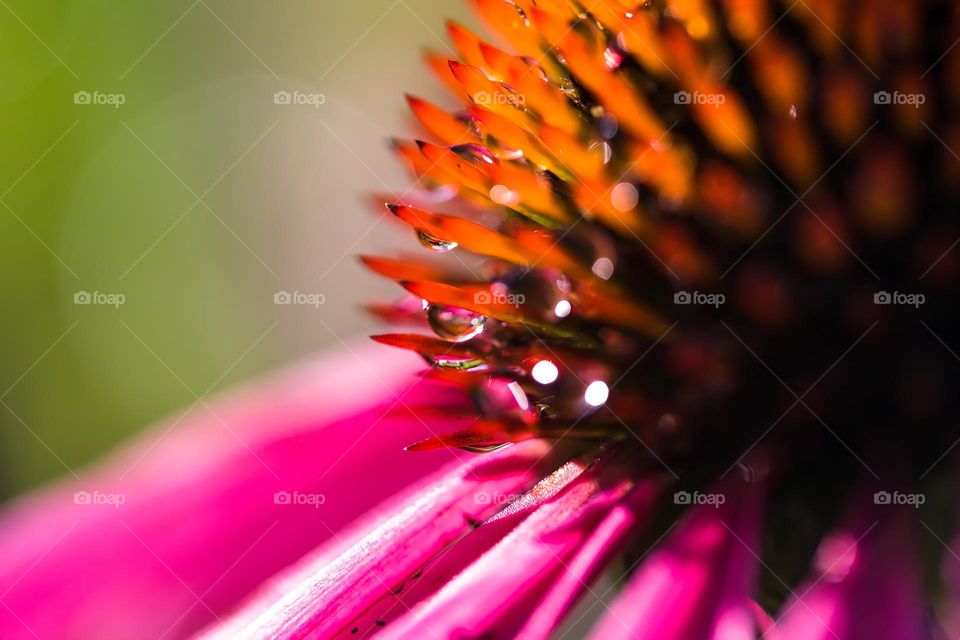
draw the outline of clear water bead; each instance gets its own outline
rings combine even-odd
[[[438,337],[455,342],[461,342],[471,339],[482,332],[486,319],[485,315],[457,307],[435,304],[431,304],[427,310],[428,321],[431,328]]]

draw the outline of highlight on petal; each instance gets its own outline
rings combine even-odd
[[[284,638],[349,636],[350,629],[368,630],[382,623],[398,605],[409,606],[409,592],[416,590],[418,581],[430,579],[425,565],[458,540],[500,508],[503,497],[517,495],[543,473],[543,467],[550,459],[544,441],[527,441],[484,456],[475,456],[412,487],[402,498],[392,499],[334,542],[311,553],[289,571],[275,579],[226,623],[212,627],[204,636],[210,638]]]
[[[866,493],[858,498],[843,524],[828,534],[820,544],[813,561],[813,572],[805,583],[794,589],[780,613],[778,624],[784,640],[825,640],[838,637],[853,640],[890,640],[928,637],[921,585],[909,507],[868,503],[872,497]]]
[[[723,481],[706,495],[714,499],[694,507],[669,536],[644,562],[589,637],[599,640],[626,638],[648,638],[660,640],[685,640],[689,638],[724,640],[753,640],[756,636],[751,607],[758,565],[760,526],[762,515],[760,486],[738,480]]]
[[[446,389],[424,382],[411,386],[421,365],[416,357],[375,345],[355,346],[311,360],[236,391],[151,430],[135,442],[74,480],[62,481],[10,504],[0,516],[0,589],[5,607],[0,607],[0,638],[85,638],[181,637],[221,616],[268,577],[331,537],[347,524],[406,485],[452,460],[449,450],[412,456],[401,451],[404,445],[450,426],[450,420],[395,410],[428,397],[441,405],[457,401]]]
[[[607,452],[596,459],[570,462],[481,527],[478,532],[520,512],[534,508],[529,516],[491,549],[479,557],[436,593],[387,626],[381,634],[383,638],[439,637],[546,638],[564,614],[569,610],[614,553],[619,552],[632,530],[631,525],[643,520],[649,511],[655,493],[651,482],[638,487],[627,475],[621,460]]]

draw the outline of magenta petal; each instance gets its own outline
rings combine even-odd
[[[271,638],[332,637],[358,625],[366,612],[386,599],[391,600],[417,579],[416,574],[429,560],[470,530],[473,523],[488,517],[499,508],[497,496],[511,495],[529,485],[541,472],[538,468],[547,452],[547,445],[541,441],[528,441],[488,455],[478,456],[448,472],[426,480],[410,490],[405,497],[392,499],[335,544],[314,552],[257,596],[227,623],[212,628],[205,636],[212,638]]]
[[[761,511],[759,486],[731,480],[717,488],[712,495],[724,497],[725,502],[718,507],[707,503],[694,507],[665,542],[647,559],[590,636],[599,640],[638,638],[664,640],[711,639],[736,640],[753,640],[755,633],[751,600],[755,586]]]
[[[636,520],[635,515],[622,513],[617,506],[645,511],[652,498],[652,490],[630,493],[632,485],[617,469],[604,468],[602,460],[584,471],[584,464],[574,461],[557,471],[526,496],[481,527],[480,531],[532,503],[537,508],[500,542],[480,557],[435,594],[386,627],[378,638],[520,637],[545,637],[556,623],[558,617],[567,611],[599,569],[598,563],[608,557],[627,533],[628,525]],[[534,619],[527,619],[540,606],[547,607]]]
[[[433,420],[384,413],[401,393],[406,404],[420,397],[444,398],[435,385],[409,386],[421,364],[416,358],[374,345],[308,362],[190,412],[183,419],[155,429],[77,479],[58,483],[9,505],[0,517],[0,638],[87,638],[180,637],[219,617],[263,581],[400,488],[452,459],[447,450],[411,456],[400,449],[405,445],[450,426]]]
[[[868,493],[859,497],[860,506],[854,509],[846,524],[833,531],[822,541],[814,560],[814,572],[805,584],[796,589],[784,605],[779,624],[784,640],[831,640],[838,637],[844,640],[912,640],[924,637],[925,614],[916,559],[912,551],[914,542],[906,508],[873,504]]]

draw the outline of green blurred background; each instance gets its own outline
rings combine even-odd
[[[2,291],[0,386],[0,500],[81,466],[137,430],[223,388],[337,342],[369,333],[375,325],[358,307],[365,300],[395,296],[395,289],[360,270],[353,255],[397,245],[397,229],[363,202],[364,191],[404,188],[408,177],[387,151],[386,136],[412,131],[403,91],[441,100],[444,95],[419,61],[422,48],[446,49],[442,15],[472,23],[465,4],[430,0],[297,1],[261,2],[215,0],[133,3],[68,0],[1,0],[0,5],[0,123],[4,152],[0,158],[0,284]],[[322,307],[274,305],[275,291],[323,293]],[[274,104],[277,91],[324,95],[322,106]],[[77,292],[123,295],[123,305],[74,304]],[[77,91],[91,95],[90,103],[75,102]]]

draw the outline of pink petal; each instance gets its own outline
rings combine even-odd
[[[914,542],[905,507],[866,504],[872,497],[865,494],[844,525],[829,534],[822,542],[814,559],[814,572],[805,584],[797,588],[785,604],[779,622],[783,640],[831,640],[838,637],[844,640],[911,640],[923,637],[925,615],[916,560],[912,548]]]
[[[624,638],[667,640],[708,639],[725,640],[753,640],[755,634],[751,602],[756,578],[758,545],[761,517],[760,488],[737,481],[724,482],[710,495],[725,496],[723,505],[702,504],[693,508],[670,536],[644,563],[590,636],[605,640]]]
[[[259,594],[227,623],[213,627],[205,636],[211,638],[285,638],[350,636],[353,628],[368,630],[382,617],[388,617],[391,609],[407,601],[418,580],[424,579],[422,568],[428,561],[471,530],[471,524],[489,516],[500,508],[499,496],[507,496],[523,489],[542,473],[540,466],[548,449],[543,441],[528,441],[488,455],[478,456],[450,472],[430,478],[408,491],[404,500],[393,499],[378,513],[373,514],[336,544],[317,550]]]
[[[384,414],[400,393],[407,404],[426,394],[450,402],[435,386],[421,383],[410,389],[419,360],[373,344],[308,362],[190,412],[185,418],[158,427],[75,480],[62,481],[9,505],[0,517],[0,637],[85,638],[180,637],[218,617],[261,582],[308,551],[368,509],[424,473],[450,461],[451,453],[444,451],[412,456],[401,447],[451,425],[425,424],[411,415]],[[304,497],[313,504],[275,504],[276,491]],[[115,504],[76,504],[74,494],[93,502],[107,499]]]
[[[498,544],[481,556],[435,594],[392,623],[378,636],[383,638],[518,637],[546,637],[562,615],[568,610],[621,542],[637,518],[635,511],[645,514],[654,495],[650,487],[631,493],[632,484],[619,469],[600,461],[585,469],[585,464],[574,461],[560,469],[526,496],[484,525],[478,531],[531,506],[537,508]]]

